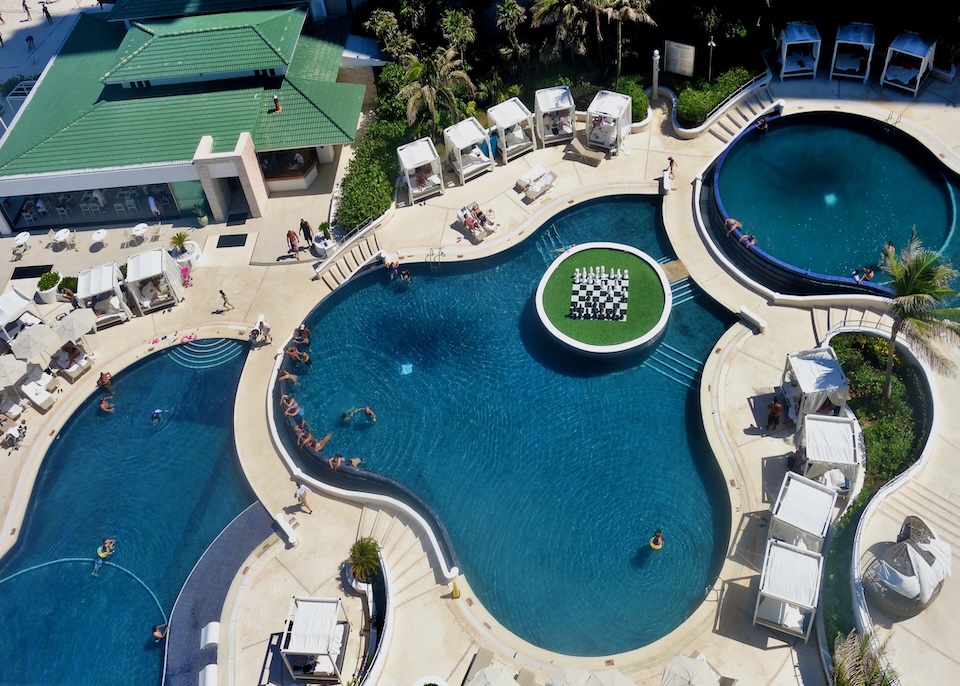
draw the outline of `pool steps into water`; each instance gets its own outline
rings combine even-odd
[[[381,248],[375,232],[358,236],[339,247],[333,253],[321,267],[317,274],[317,279],[321,281],[332,291],[351,278],[367,266],[379,259]]]
[[[725,144],[730,142],[743,128],[748,122],[753,120],[758,114],[772,105],[776,100],[768,87],[764,87],[731,104],[724,113],[709,129],[709,133]]]
[[[245,346],[242,342],[234,340],[214,338],[191,341],[176,347],[170,353],[170,358],[182,367],[194,369],[210,369],[226,363],[244,352]]]

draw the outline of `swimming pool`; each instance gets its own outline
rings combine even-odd
[[[889,241],[900,247],[907,241],[914,225],[925,246],[943,252],[956,263],[960,257],[960,244],[952,238],[956,228],[960,182],[919,142],[892,126],[863,117],[839,113],[809,113],[771,120],[767,134],[752,130],[741,136],[719,161],[717,186],[725,214],[741,221],[745,232],[757,235],[757,246],[768,254],[798,268],[823,274],[848,277],[854,269],[877,264],[884,244]],[[885,278],[878,269],[874,280],[881,283]]]
[[[315,435],[335,432],[325,452],[362,457],[363,467],[389,475],[418,492],[437,512],[453,539],[463,570],[482,603],[511,631],[541,647],[573,655],[599,655],[626,651],[651,643],[677,627],[698,606],[719,570],[729,532],[729,502],[720,472],[704,437],[699,410],[697,368],[731,320],[701,295],[679,296],[664,338],[651,355],[600,362],[563,351],[540,327],[533,301],[537,283],[560,246],[597,240],[628,243],[657,258],[671,254],[657,217],[658,198],[624,196],[581,204],[548,222],[537,234],[507,253],[478,264],[412,268],[413,283],[390,282],[385,272],[372,273],[340,289],[308,318],[314,364],[295,392]],[[361,413],[345,425],[342,412],[369,405],[377,412],[374,424]],[[654,554],[647,542],[657,527],[665,529],[667,546]]]
[[[227,524],[254,499],[236,463],[232,432],[235,392],[245,357],[245,345],[235,341],[220,341],[215,356],[189,354],[214,349],[210,342],[201,341],[148,357],[114,376],[116,412],[109,417],[98,410],[99,393],[87,400],[65,424],[44,459],[18,543],[0,566],[0,605],[5,619],[0,638],[0,683],[159,684],[164,650],[149,637],[151,628],[169,614],[181,586],[200,555]],[[93,554],[102,537],[117,538],[117,553],[108,561],[123,568],[105,565],[96,579],[91,577]],[[150,412],[157,408],[169,410],[158,426],[151,425]],[[82,563],[64,558],[86,558]]]

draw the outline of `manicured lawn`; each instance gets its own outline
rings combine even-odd
[[[651,267],[634,255],[613,249],[597,248],[573,254],[566,259],[550,277],[545,288],[543,299],[544,308],[550,320],[561,332],[586,344],[603,346],[620,344],[640,337],[654,327],[663,312],[665,297],[659,278]],[[630,274],[627,321],[576,320],[568,317],[574,271],[578,267],[582,270],[604,265],[608,270],[627,269]]]

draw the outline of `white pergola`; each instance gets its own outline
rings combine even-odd
[[[821,46],[821,37],[815,25],[808,22],[791,22],[781,31],[777,43],[777,50],[781,63],[780,80],[790,77],[815,77],[819,62]]]
[[[297,597],[292,599],[280,646],[283,660],[294,679],[302,681],[321,681],[341,683],[344,653],[351,627],[339,598]]]
[[[537,90],[535,94],[535,122],[537,134],[544,146],[555,143],[570,141],[575,135],[575,125],[576,117],[575,104],[569,87],[564,85]]]
[[[177,304],[183,300],[183,280],[180,268],[167,251],[160,247],[131,256],[128,260],[126,282],[128,291],[134,299],[139,312],[143,314]]]
[[[32,298],[25,295],[14,287],[0,295],[0,337],[9,343],[24,326],[39,323],[43,320],[37,315],[26,312],[34,302]]]
[[[133,315],[126,302],[125,297],[120,287],[123,277],[115,262],[111,262],[94,268],[85,270],[79,274],[76,296],[83,305],[92,309],[97,316],[94,331],[110,324],[129,320]]]
[[[847,23],[838,28],[830,74],[831,81],[834,77],[858,79],[865,83],[869,77],[875,44],[875,27],[869,24],[859,23]]]
[[[811,631],[819,600],[819,592],[823,568],[823,558],[819,553],[803,550],[769,538],[764,559],[759,591],[752,624],[758,624],[802,638],[806,642]]]
[[[536,148],[536,143],[533,116],[530,111],[519,98],[513,97],[488,109],[487,113],[490,123],[496,127],[498,137],[497,146],[505,165],[511,159]]]
[[[909,31],[903,31],[894,40],[888,49],[880,82],[881,86],[890,85],[907,91],[916,96],[922,84],[924,78],[932,68],[936,46],[936,41],[927,41],[917,34]]]
[[[837,494],[834,490],[791,472],[787,472],[782,483],[779,495],[771,510],[771,520],[768,530],[768,537],[785,542],[800,548],[820,552],[832,520]]]
[[[467,180],[494,168],[495,163],[488,133],[473,116],[448,127],[444,131],[444,142],[448,162],[459,175],[461,184],[465,184]]]
[[[849,393],[849,383],[834,350],[829,347],[825,347],[787,354],[785,367],[781,380],[781,384],[789,417],[797,424],[798,430],[802,428],[804,415],[817,412],[829,400],[833,406],[843,407],[846,403]]]
[[[808,479],[821,481],[827,486],[839,491],[846,491],[856,483],[862,458],[858,435],[860,431],[858,422],[853,417],[837,417],[815,414],[810,414],[805,419],[802,431],[798,433],[800,447],[805,451],[806,459],[804,474]]]
[[[401,146],[397,149],[403,183],[407,186],[409,204],[413,204],[417,201],[444,192],[441,161],[433,142],[428,136]]]
[[[588,145],[595,146],[610,150],[617,150],[630,132],[632,122],[632,98],[627,95],[611,91],[601,90],[596,95],[587,110],[586,127]]]

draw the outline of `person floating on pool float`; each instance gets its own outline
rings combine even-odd
[[[162,624],[160,625],[156,625],[153,627],[152,634],[153,640],[158,643],[163,640],[166,636],[168,632],[169,628],[168,624]]]
[[[655,550],[659,550],[663,547],[664,541],[664,537],[661,529],[658,528],[655,532],[649,543],[651,547]]]
[[[740,237],[739,242],[744,244],[746,248],[750,248],[754,247],[756,243],[756,237],[752,234],[745,234]]]
[[[742,228],[742,225],[740,221],[732,217],[725,220],[725,225],[727,229],[727,233],[728,235],[732,233],[736,230]]]
[[[873,267],[867,267],[861,271],[859,270],[854,270],[853,275],[855,279],[858,284],[865,280],[868,281],[872,280],[875,273]]]
[[[98,576],[100,570],[105,560],[111,556],[115,551],[115,539],[109,538],[104,538],[101,545],[97,548],[96,553],[97,556],[94,562],[94,569],[91,576]]]
[[[163,415],[169,410],[156,409],[151,412],[151,421],[153,425],[155,425],[161,422],[163,418]]]

